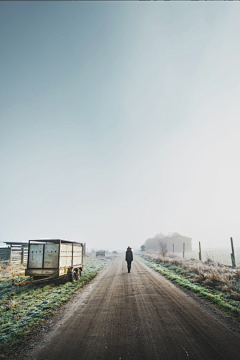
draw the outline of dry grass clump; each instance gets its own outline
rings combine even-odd
[[[226,293],[230,293],[233,289],[233,288],[232,284],[225,284],[223,285],[221,291],[222,289],[222,292]]]
[[[17,306],[18,304],[18,302],[12,299],[10,300],[9,301],[6,306],[6,311],[7,311]]]
[[[7,262],[0,262],[0,273],[4,272],[7,266]]]
[[[229,297],[231,299],[236,301],[240,301],[240,294],[235,291],[231,291]]]
[[[147,255],[153,260],[159,262],[165,261],[166,259],[167,258],[163,258],[163,256],[159,253],[151,253]]]
[[[163,256],[159,253],[149,253],[148,252],[147,257],[153,260],[158,263],[164,262],[171,263],[175,265],[182,265],[184,261],[177,256],[174,255],[170,256]]]
[[[221,274],[217,269],[210,268],[208,272],[203,272],[199,274],[201,275],[196,276],[196,281],[205,285],[209,286],[213,288],[219,288],[219,286],[224,286],[229,279],[229,278],[230,277],[225,274]]]
[[[204,261],[204,265],[205,264],[209,266],[213,266],[217,264],[208,256],[207,255],[207,260]]]
[[[180,266],[182,266],[184,262],[180,259],[178,258],[174,258],[176,257],[172,258],[172,260],[170,257],[170,261],[168,261],[175,265]]]
[[[236,280],[240,281],[240,269],[237,269],[235,272],[235,276]]]

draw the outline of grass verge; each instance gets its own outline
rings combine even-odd
[[[168,261],[164,262],[163,259],[159,264],[157,259],[153,260],[151,257],[145,256],[141,256],[141,258],[147,265],[167,278],[173,282],[191,291],[201,298],[205,299],[209,301],[227,314],[231,316],[240,321],[240,304],[239,300],[234,300],[229,298],[229,293],[220,291],[210,286],[206,285],[204,286],[197,283],[198,278],[191,272],[191,267],[188,271],[185,266],[173,264]]]
[[[85,257],[84,262],[84,269],[81,278],[73,283],[69,282],[67,277],[60,278],[52,281],[39,284],[31,284],[16,287],[12,286],[12,276],[0,282],[0,359],[6,359],[10,352],[15,351],[20,343],[28,336],[34,332],[45,320],[50,318],[62,304],[66,303],[76,291],[92,280],[104,266],[108,260]]]

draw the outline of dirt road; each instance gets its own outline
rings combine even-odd
[[[216,359],[237,360],[240,355],[240,336],[226,327],[205,310],[195,299],[180,290],[160,275],[149,268],[135,257],[130,275],[127,271],[126,264],[123,257],[116,257],[101,272],[94,280],[80,291],[69,304],[62,309],[50,325],[50,329],[44,333],[39,335],[28,351],[24,353],[24,359],[45,360],[78,360],[101,359],[105,360],[150,359],[172,360],[179,359]]]

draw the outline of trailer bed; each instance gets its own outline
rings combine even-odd
[[[70,277],[75,274],[77,278],[81,275],[81,272],[83,268],[83,243],[78,243],[78,242],[59,239],[39,239],[37,240],[29,240],[27,269],[25,271],[25,275],[36,278],[40,277],[57,276],[55,277],[62,276],[68,274]]]

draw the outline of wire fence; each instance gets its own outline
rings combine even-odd
[[[193,243],[193,250],[184,252],[184,243],[183,246],[183,252],[176,252],[173,254],[182,258],[197,260],[207,261],[209,259],[220,264],[228,266],[233,266],[232,258],[233,254],[231,242],[229,237],[229,239],[219,239],[211,241],[207,243],[202,241]],[[235,262],[236,267],[240,267],[240,238],[235,238],[237,239],[233,239],[233,243]],[[198,246],[200,242],[200,247]],[[169,253],[170,255],[174,253]]]

